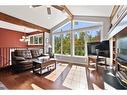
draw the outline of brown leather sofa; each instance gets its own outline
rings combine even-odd
[[[45,56],[44,54],[43,56],[43,52],[42,54],[40,50],[14,50],[16,51],[12,52],[12,70],[16,72],[19,72],[27,70],[32,68],[32,64],[33,60],[34,60],[40,57]]]

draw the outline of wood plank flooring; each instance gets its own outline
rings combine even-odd
[[[65,69],[59,76],[55,81],[47,80],[49,79],[43,78],[49,73],[47,73],[43,75],[38,75],[34,74],[29,71],[27,71],[19,73],[14,73],[9,69],[0,70],[0,81],[9,89],[15,90],[17,89],[21,90],[19,89],[26,90],[30,90],[34,89],[33,86],[33,85],[38,87],[39,89],[48,90],[70,90],[70,88],[68,88],[62,85],[68,74],[70,70],[74,64],[70,63],[70,65],[68,62],[68,66]],[[76,64],[74,65],[82,66],[86,67],[86,71],[88,86],[89,89],[95,89],[93,85],[94,84],[101,89],[105,89],[104,84],[103,71],[104,71],[103,69],[97,70],[92,71],[88,70],[86,65],[82,65]]]

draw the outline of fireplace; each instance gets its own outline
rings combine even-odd
[[[127,34],[126,34],[123,32],[127,32],[127,31],[125,31],[125,30],[120,33],[122,34],[118,33],[120,34],[116,36],[117,40],[116,49],[117,52],[116,59],[117,66],[116,75],[117,78],[122,85],[127,88]]]

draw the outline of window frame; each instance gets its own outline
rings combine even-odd
[[[29,38],[28,45],[43,45],[44,35],[43,33],[41,33],[37,34],[29,35],[28,38]],[[39,38],[42,37],[42,43],[39,43]],[[35,37],[37,37],[37,44],[35,44],[34,40],[35,42]],[[30,40],[31,36],[33,39],[32,43],[33,42],[32,44],[31,42],[31,38]]]
[[[75,34],[76,32],[83,32],[83,31],[73,31],[74,32],[73,35],[74,35],[73,41],[74,40],[74,48],[73,49],[74,49],[74,53],[73,53],[74,55],[73,56],[78,57],[78,56],[83,56],[83,55],[75,55]],[[86,50],[86,46],[85,45],[87,42],[85,42],[85,44],[84,44],[84,50]],[[85,53],[84,56],[86,55],[86,52]],[[85,41],[85,38],[84,38]],[[85,31],[84,31],[85,32]]]
[[[53,50],[56,55],[65,55],[70,56],[71,54],[71,46],[70,49],[70,54],[63,54],[63,35],[67,33],[71,33],[70,32],[69,30],[66,31],[53,33],[52,37],[53,35]],[[55,34],[56,35],[60,35],[61,37],[61,53],[60,54],[56,53],[55,52],[54,39]],[[70,37],[70,47],[71,45],[71,35]]]
[[[70,55],[69,56],[80,57],[81,57],[87,56],[87,41],[86,41],[84,46],[85,50],[85,55],[84,56],[76,55],[75,54],[75,45],[74,41],[75,43],[74,33],[78,31],[79,32],[84,32],[82,31],[86,32],[84,31],[95,30],[100,30],[100,40],[101,38],[101,32],[103,28],[104,27],[100,24],[96,26],[92,26],[78,29],[71,29],[70,32]],[[70,30],[64,31],[58,31],[60,32],[56,31],[61,28],[65,25],[67,25],[70,21],[66,23],[60,27],[52,31],[52,37],[55,35],[60,35],[61,33],[61,35],[67,32],[68,31]],[[52,39],[53,50],[54,52],[54,39]],[[62,54],[64,53],[58,54],[54,53],[57,55],[67,56],[67,55]]]
[[[82,32],[86,32],[90,30],[100,30],[101,33],[102,29],[102,25],[101,27],[97,27],[92,29],[84,30],[86,29],[82,30],[78,29],[72,30],[73,34],[74,39],[73,37],[74,42],[75,43],[75,37],[74,36],[76,32]],[[88,42],[86,38],[85,47],[85,55],[83,56],[87,56],[87,42]],[[80,57],[80,55],[75,55],[75,45],[74,43],[74,46],[73,51],[74,51],[73,54],[74,57]],[[100,36],[101,38],[101,34],[100,32]],[[87,38],[87,37],[88,36],[84,37]],[[83,57],[82,55],[81,57]],[[80,31],[78,31],[78,30],[79,30]],[[84,38],[84,40],[85,40],[85,39]]]

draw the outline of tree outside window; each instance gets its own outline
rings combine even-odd
[[[63,48],[62,46],[63,50],[63,54],[68,55],[70,55],[70,33],[68,32],[66,33],[63,34],[62,44],[63,42]]]
[[[100,40],[100,30],[96,29],[98,30],[91,30],[87,31],[87,42],[99,42]]]
[[[85,32],[76,32],[75,35],[75,43],[74,41],[75,45],[75,55],[82,56],[86,55],[85,54]]]
[[[57,54],[61,54],[61,35],[54,35],[54,52]]]
[[[71,28],[71,23],[69,23],[57,30],[53,32],[54,34],[53,33],[54,39],[54,53],[59,54],[67,55],[71,55],[71,51],[73,54],[73,51],[70,50],[74,50],[74,54],[74,55],[81,56],[85,56],[86,54],[86,49],[87,51],[86,47],[87,43],[92,42],[99,42],[100,40],[100,35],[101,29],[99,27],[95,29],[96,28],[92,28],[94,29],[90,28],[90,30],[87,30],[86,32],[85,28],[86,28],[98,25],[95,23],[79,22],[80,21],[76,22],[75,22],[73,27],[74,28],[72,29]],[[71,47],[74,47],[74,49],[71,49]],[[74,42],[74,44],[70,43],[73,42]],[[75,29],[77,30],[73,30],[74,29]],[[73,33],[74,35],[72,35]],[[74,36],[74,38],[72,37]],[[83,29],[84,28],[84,31]],[[72,32],[69,32],[70,31]],[[72,46],[73,45],[75,46]]]

